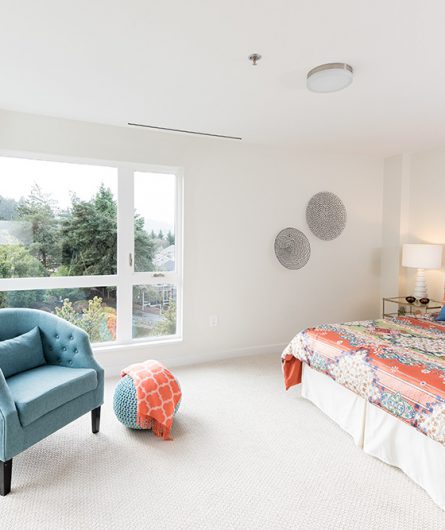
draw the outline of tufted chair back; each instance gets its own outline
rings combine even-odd
[[[79,328],[50,313],[38,310],[9,308],[0,310],[0,341],[10,339],[25,333],[38,326],[40,331],[46,363],[75,368],[84,366],[86,361],[91,362],[92,353],[87,333]],[[101,372],[102,370],[98,365],[97,367]]]

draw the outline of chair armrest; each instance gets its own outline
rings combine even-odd
[[[3,373],[0,368],[0,460],[5,461],[10,459],[12,454],[16,454],[21,451],[21,447],[23,443],[23,430],[20,423],[16,407]],[[18,448],[17,452],[14,450]]]
[[[3,373],[0,368],[0,418],[6,418],[14,414],[17,416],[17,412],[14,401],[11,394]]]

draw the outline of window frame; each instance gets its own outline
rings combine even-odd
[[[50,162],[58,162],[82,165],[104,166],[117,169],[117,271],[115,275],[64,276],[23,278],[0,278],[0,291],[22,291],[38,289],[53,289],[107,286],[116,287],[117,305],[116,303],[117,318],[116,340],[93,344],[93,350],[98,351],[115,350],[133,346],[182,341],[183,333],[183,168],[175,166],[168,166],[80,157],[56,155],[41,153],[4,150],[0,149],[0,157],[20,158]],[[175,270],[162,272],[134,272],[134,176],[135,172],[170,174],[175,176]],[[160,283],[168,283],[176,286],[176,333],[172,335],[135,338],[132,337],[133,298],[133,285],[155,285]]]

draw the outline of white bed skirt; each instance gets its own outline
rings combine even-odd
[[[393,416],[368,402],[322,373],[316,371],[303,363],[301,395],[312,402],[353,437],[354,443],[367,453],[403,470],[411,479],[425,489],[435,503],[445,510],[445,447]]]

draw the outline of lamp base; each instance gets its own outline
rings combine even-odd
[[[417,269],[416,280],[416,282],[414,292],[414,296],[418,299],[422,298],[426,298],[428,297],[427,288],[425,280],[425,276],[424,269]]]

